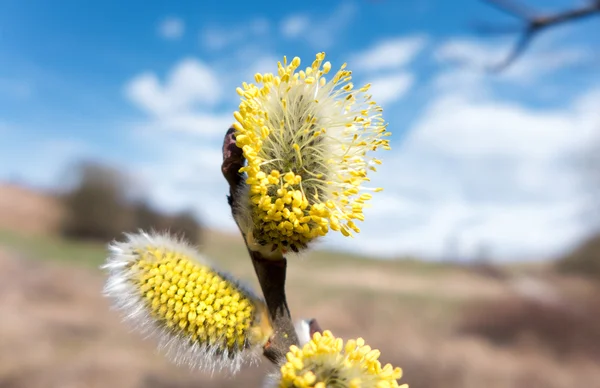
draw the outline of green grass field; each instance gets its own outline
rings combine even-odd
[[[59,237],[31,234],[25,234],[0,228],[0,245],[31,258],[37,259],[62,261],[91,266],[100,266],[107,256],[107,244],[96,242],[84,242],[68,240]],[[324,250],[313,250],[302,256],[290,255],[289,261],[308,267],[329,268],[341,266],[356,268],[372,268],[376,262],[378,269],[389,271],[399,271],[425,275],[444,274],[452,267],[442,263],[421,261],[413,258],[406,258],[395,260],[372,260],[375,259],[343,252]],[[221,267],[233,269],[238,268],[241,262],[249,262],[247,253],[241,237],[234,235],[227,235],[208,231],[202,244],[199,248],[203,254],[210,258]]]
[[[74,242],[52,237],[36,235],[28,235],[6,230],[0,230],[0,245],[33,259],[54,260],[80,264],[90,266],[100,266],[106,257],[106,248],[103,244],[95,243]]]
[[[453,299],[434,290],[431,294],[426,288],[414,293],[410,287],[405,289],[401,286],[402,279],[407,277],[432,284],[460,270],[449,265],[408,259],[402,260],[375,260],[360,256],[331,251],[316,250],[300,257],[293,255],[288,258],[288,288],[291,293],[296,294],[306,301],[314,298],[335,300],[341,295],[351,294],[362,300],[367,300],[385,297],[389,301],[402,301],[415,307],[429,305],[445,305]],[[93,269],[98,269],[107,256],[107,244],[71,241],[58,237],[26,234],[0,229],[0,246],[29,259],[49,261]],[[228,235],[208,231],[200,249],[212,262],[217,268],[227,271],[256,289],[259,287],[250,261],[241,237],[233,235]],[[364,282],[370,278],[375,278],[375,283]]]

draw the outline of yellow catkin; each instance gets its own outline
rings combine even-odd
[[[246,202],[240,209],[238,222],[250,238],[249,247],[270,247],[273,251],[302,250],[311,241],[333,230],[349,236],[360,231],[355,222],[364,220],[363,209],[365,202],[372,198],[364,191],[379,191],[379,188],[366,188],[363,183],[368,182],[367,172],[376,170],[375,166],[380,162],[367,154],[380,148],[390,149],[387,126],[382,117],[382,109],[373,102],[367,93],[369,85],[354,90],[351,72],[343,67],[328,80],[324,77],[331,69],[331,64],[324,61],[325,53],[318,53],[312,65],[299,71],[300,59],[295,57],[289,64],[279,62],[277,74],[256,74],[256,84],[245,83],[238,89],[241,99],[239,110],[234,113],[237,146],[242,149],[248,164],[239,171],[246,173],[247,195]]]
[[[330,331],[326,331],[321,334],[316,332],[310,341],[301,348],[292,346],[286,356],[286,362],[280,367],[280,373],[277,377],[277,388],[316,388],[320,387],[335,388],[408,388],[406,384],[399,386],[398,381],[402,376],[402,370],[388,364],[382,367],[378,359],[380,354],[378,350],[371,349],[361,338],[347,341],[345,345],[342,339],[334,337]]]
[[[159,248],[149,247],[145,250],[137,249],[139,260],[131,266],[132,280],[151,313],[152,317],[166,327],[199,343],[211,344],[220,350],[238,351],[245,347],[256,312],[256,305],[230,281],[228,281],[208,266],[196,263],[181,253],[169,252]]]
[[[265,344],[273,332],[264,302],[247,289],[237,284],[231,277],[216,270],[200,255],[184,243],[167,235],[139,233],[127,236],[127,241],[111,244],[111,253],[104,268],[110,272],[105,289],[106,294],[114,300],[114,304],[125,313],[125,317],[144,333],[158,334],[160,345],[168,348],[167,355],[177,361],[210,370],[225,368],[236,371],[244,361],[244,357]]]

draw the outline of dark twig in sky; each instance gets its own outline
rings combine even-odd
[[[535,15],[535,13],[514,2],[506,0],[483,0],[487,3],[506,13],[507,13],[521,20],[523,25],[520,27],[508,29],[504,27],[496,30],[496,33],[517,32],[521,33],[514,47],[507,57],[501,62],[495,65],[489,67],[489,70],[496,72],[502,71],[514,62],[529,46],[534,38],[542,31],[555,26],[569,22],[581,20],[587,17],[600,15],[600,0],[591,1],[587,4],[579,7],[548,15]],[[493,28],[487,28],[488,33],[493,32]],[[484,30],[480,26],[479,30]]]

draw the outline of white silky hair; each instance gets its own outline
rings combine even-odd
[[[251,291],[225,273],[215,270],[206,259],[181,238],[174,237],[166,233],[148,232],[140,231],[134,234],[125,234],[126,238],[124,242],[113,241],[109,246],[109,255],[105,263],[101,268],[108,272],[108,277],[103,292],[112,302],[112,307],[122,313],[125,322],[131,327],[132,331],[140,332],[147,339],[157,340],[159,350],[164,353],[166,358],[178,365],[186,365],[192,368],[213,374],[217,372],[225,371],[232,375],[238,372],[243,365],[257,363],[258,359],[257,349],[252,348],[231,352],[227,349],[221,350],[218,345],[202,344],[196,342],[192,343],[190,338],[175,332],[165,327],[152,317],[146,302],[136,286],[131,281],[132,272],[130,268],[139,258],[135,250],[149,247],[162,248],[168,251],[177,252],[200,264],[208,266],[217,274],[226,280],[235,284],[238,289],[248,298],[255,301],[259,300]]]
[[[299,347],[301,348],[302,347],[311,340],[310,327],[310,320],[304,319],[297,321],[295,325],[295,329],[299,342]]]

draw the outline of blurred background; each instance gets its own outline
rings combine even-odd
[[[266,362],[235,377],[208,375],[173,366],[156,352],[154,343],[128,331],[100,293],[106,276],[97,268],[105,259],[107,242],[137,228],[169,229],[184,235],[223,268],[259,288],[226,202],[227,185],[220,172],[222,138],[239,103],[235,88],[258,72],[274,71],[280,58],[300,56],[307,65],[323,50],[335,69],[346,61],[358,84],[371,83],[374,99],[382,105],[392,133],[392,151],[382,153],[383,166],[371,181],[386,190],[376,196],[355,239],[326,236],[306,258],[290,258],[288,297],[294,318],[317,318],[321,326],[344,338],[362,337],[382,353],[382,360],[404,368],[404,381],[414,388],[455,387],[600,387],[600,65],[600,4],[590,0],[516,0],[512,2],[419,0],[306,1],[288,4],[271,1],[81,1],[0,0],[0,388],[77,387],[187,388],[192,387],[258,387],[272,367]],[[533,17],[568,14],[582,9],[585,17],[552,24],[530,36],[523,34]]]

